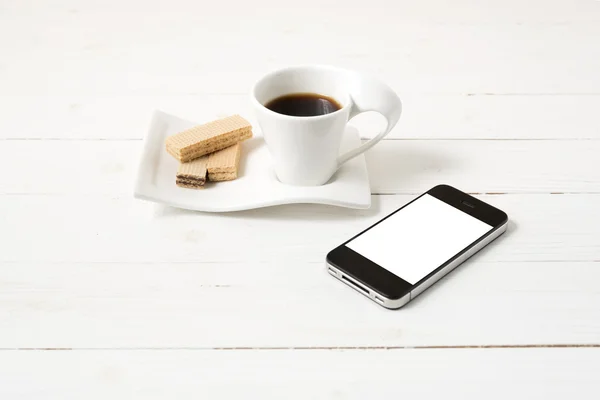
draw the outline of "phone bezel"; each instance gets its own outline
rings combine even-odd
[[[426,282],[434,275],[482,241],[493,234],[507,223],[508,217],[506,213],[449,185],[438,185],[388,215],[338,246],[327,255],[327,262],[369,289],[390,300],[399,300]],[[436,268],[429,274],[413,285],[396,275],[345,246],[347,243],[366,232],[420,198],[426,193],[468,214],[493,227],[492,229],[455,255]]]

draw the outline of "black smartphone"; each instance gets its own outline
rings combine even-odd
[[[505,232],[508,222],[508,214],[490,205],[448,185],[438,185],[389,215],[333,250],[327,255],[326,264],[329,273],[352,288],[384,307],[394,309],[402,307],[474,254]]]

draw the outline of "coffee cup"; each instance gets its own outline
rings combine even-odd
[[[401,100],[391,88],[372,76],[336,67],[315,65],[307,65],[287,68],[274,71],[264,76],[254,85],[251,96],[257,119],[267,146],[274,162],[274,169],[278,179],[283,183],[292,185],[311,186],[323,185],[329,181],[341,165],[371,148],[387,135],[396,124],[401,114]],[[357,115],[369,111],[375,111],[384,116],[388,125],[372,139],[343,154],[339,154],[342,140],[348,121]],[[321,99],[324,105],[319,106],[315,99]],[[306,101],[302,104],[299,97],[304,97]]]

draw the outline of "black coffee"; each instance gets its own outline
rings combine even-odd
[[[330,97],[313,93],[295,93],[282,96],[268,102],[265,106],[272,111],[285,115],[303,117],[315,116],[327,114],[334,112],[342,108],[337,101]]]

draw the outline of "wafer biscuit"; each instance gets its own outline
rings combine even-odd
[[[206,181],[208,156],[204,156],[187,163],[181,163],[179,166],[176,177],[176,183],[179,187],[198,189],[203,189]]]
[[[222,150],[209,155],[207,165],[208,179],[211,181],[224,181],[233,180],[237,178],[239,164],[241,153],[241,142]]]
[[[167,152],[180,161],[184,163],[205,155],[231,146],[243,140],[249,139],[252,135],[251,124],[242,117],[238,115],[234,115],[226,118],[210,122],[206,124],[197,126],[168,137],[165,142]]]

